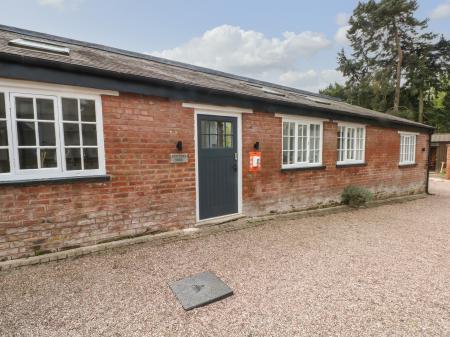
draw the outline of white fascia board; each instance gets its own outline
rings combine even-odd
[[[205,104],[189,103],[185,102],[181,104],[183,108],[191,108],[196,110],[197,111],[203,111],[207,112],[210,111],[219,112],[240,113],[253,113],[253,109],[248,109],[236,107],[226,106],[209,105]]]

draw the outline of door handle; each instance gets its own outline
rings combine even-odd
[[[234,171],[237,172],[237,163],[234,163],[233,166],[232,165]]]

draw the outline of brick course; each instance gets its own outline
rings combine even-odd
[[[447,148],[447,156],[446,173],[447,179],[450,179],[450,145],[448,145]]]
[[[96,183],[79,182],[70,184],[28,186],[24,187],[6,186],[0,187],[0,260],[22,257],[81,246],[85,246],[118,238],[188,227],[195,223],[195,212],[194,114],[192,109],[183,108],[181,102],[161,98],[120,93],[120,96],[102,96],[106,163],[107,174],[111,176],[111,181]],[[281,119],[270,113],[243,114],[243,210],[246,215],[260,215],[265,213],[294,210],[337,202],[343,188],[349,184],[355,184],[367,187],[382,196],[420,192],[424,189],[426,170],[426,134],[421,134],[417,139],[416,167],[398,168],[400,138],[397,130],[370,126],[366,129],[366,167],[336,168],[337,123],[324,122],[324,137],[323,160],[326,169],[281,172]],[[251,174],[248,169],[248,155],[256,141],[260,141],[262,154],[262,171]],[[183,151],[189,155],[189,162],[185,164],[169,164],[169,154],[176,152],[175,145],[178,140],[183,141]]]

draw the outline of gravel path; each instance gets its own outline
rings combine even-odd
[[[306,219],[272,221],[262,226],[193,240],[170,243],[160,246],[141,245],[74,260],[28,267],[0,274],[0,336],[378,336],[450,336],[450,182],[432,180],[432,191],[438,195],[406,203]],[[235,295],[224,300],[189,312],[184,311],[167,286],[168,282],[205,270],[214,271],[234,289]]]

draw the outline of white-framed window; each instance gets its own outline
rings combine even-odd
[[[400,157],[399,164],[402,165],[406,165],[415,164],[416,146],[416,140],[417,134],[412,133],[400,132],[399,131],[400,137]]]
[[[343,164],[341,165],[349,164],[364,163],[365,159],[365,126],[361,125],[349,124],[344,124],[338,123],[338,128],[337,159],[337,164]]]
[[[105,174],[105,168],[102,113],[100,95],[81,94],[66,92],[19,88],[0,88],[0,181],[44,179],[85,176],[95,176]]]
[[[289,118],[283,118],[282,125],[282,167],[286,168],[303,167],[318,166],[322,165],[322,141],[323,125],[322,121],[316,120]]]

